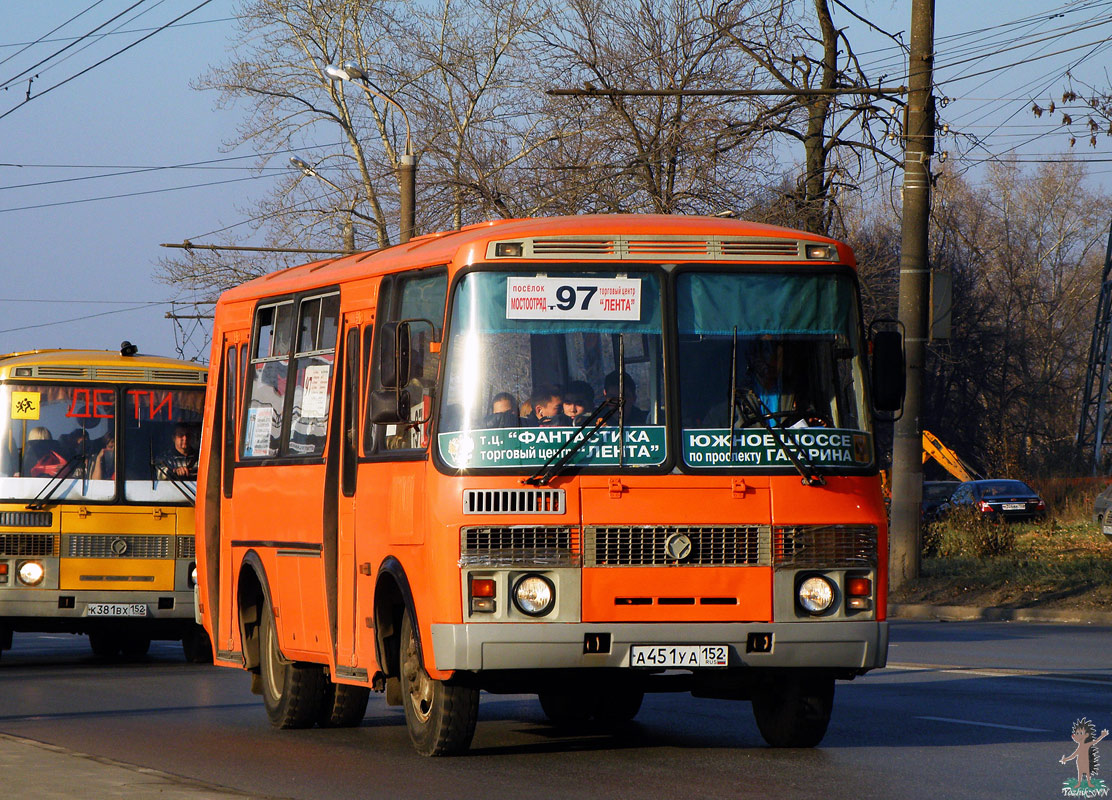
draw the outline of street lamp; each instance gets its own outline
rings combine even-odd
[[[407,112],[394,98],[370,81],[365,72],[356,61],[346,61],[339,67],[330,64],[324,67],[324,73],[332,79],[348,82],[357,82],[369,99],[376,96],[397,108],[402,115],[406,130],[405,151],[398,159],[396,170],[400,193],[400,242],[408,242],[415,233],[415,188],[416,158],[412,151],[411,128]]]
[[[311,165],[297,157],[290,157],[289,161],[292,166],[300,171],[303,175],[317,179],[331,187],[343,195],[343,190],[333,182],[316,171]],[[354,229],[352,218],[354,212],[355,198],[353,198],[352,207],[348,209],[348,214],[343,226],[343,245],[346,252],[355,253]]]

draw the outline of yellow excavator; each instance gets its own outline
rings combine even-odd
[[[931,457],[958,481],[965,481],[974,480],[977,474],[953,451],[942,443],[938,438],[928,431],[924,430],[922,435],[923,459],[924,465]]]
[[[976,479],[979,475],[952,450],[945,445],[931,432],[924,430],[922,436],[922,443],[923,453],[922,460],[924,464],[932,458],[957,480],[962,482]],[[881,471],[882,487],[885,497],[891,497],[890,477],[887,471]]]

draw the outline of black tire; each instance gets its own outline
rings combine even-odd
[[[577,692],[546,692],[537,694],[543,712],[550,722],[555,726],[572,730],[582,728],[588,724],[592,715],[592,700]]]
[[[792,675],[788,674],[771,679],[754,688],[752,698],[754,716],[762,736],[770,746],[780,748],[807,748],[817,746],[825,735],[831,716],[834,692],[834,678],[828,675]]]
[[[555,726],[574,730],[587,726],[592,720],[605,726],[614,726],[629,722],[638,714],[645,694],[640,690],[615,687],[598,691],[579,692],[575,691],[539,693],[538,698],[547,718]]]
[[[401,625],[400,676],[403,702],[408,730],[416,751],[423,756],[455,755],[467,751],[473,737],[477,720],[479,697],[478,689],[443,682],[430,677],[422,664],[417,635],[409,612],[405,612]]]
[[[121,651],[122,647],[121,638],[113,631],[92,631],[88,634],[90,645],[94,655],[99,658],[111,659],[117,657]]]
[[[275,621],[270,605],[266,603],[263,609],[260,646],[260,674],[264,704],[271,723],[279,729],[294,729],[311,727],[318,719],[323,705],[325,682],[324,670],[320,665],[288,662],[283,659],[279,647]]]
[[[345,684],[337,684],[327,681],[318,724],[324,728],[341,727],[356,727],[360,725],[365,715],[370,695],[370,688]]]
[[[601,723],[608,725],[620,725],[632,721],[640,710],[644,697],[644,692],[640,690],[615,687],[598,697],[593,713],[594,718]]]
[[[213,664],[213,650],[211,640],[207,632],[201,625],[190,625],[188,629],[184,632],[181,640],[184,655],[187,662],[198,664]]]
[[[121,649],[124,656],[131,657],[139,657],[145,655],[149,652],[151,644],[151,638],[148,636],[130,634],[122,636],[121,643]]]

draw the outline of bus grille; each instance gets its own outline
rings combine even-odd
[[[193,559],[196,557],[195,536],[178,536],[176,540],[177,550],[176,557],[180,559],[188,558]]]
[[[595,526],[586,528],[584,538],[584,567],[655,566],[767,566],[770,562],[771,536],[769,526]]]
[[[107,535],[77,534],[68,536],[68,546],[67,555],[73,557],[96,558],[172,558],[170,536]]]
[[[803,567],[876,567],[878,527],[869,525],[818,525],[814,526],[776,526],[773,531],[773,545],[774,563],[777,569]]]
[[[0,513],[0,526],[11,527],[50,527],[52,523],[52,513],[48,511],[5,511]]]
[[[44,557],[57,556],[57,537],[53,534],[23,533],[0,534],[0,556],[39,556]]]
[[[520,565],[563,566],[577,566],[579,562],[579,533],[577,529],[566,527],[526,526],[482,526],[461,528],[461,551],[460,566],[513,566]]]
[[[470,489],[463,492],[463,514],[563,514],[565,510],[565,489],[514,489],[498,490]]]

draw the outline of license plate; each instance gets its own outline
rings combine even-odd
[[[634,667],[669,668],[716,667],[728,667],[728,648],[723,645],[633,645],[630,649],[629,666]]]
[[[1027,504],[1021,503],[1003,503],[1001,507],[1003,511],[1020,511],[1025,510]]]
[[[147,617],[149,608],[143,603],[89,603],[86,609],[86,616],[131,617]]]

